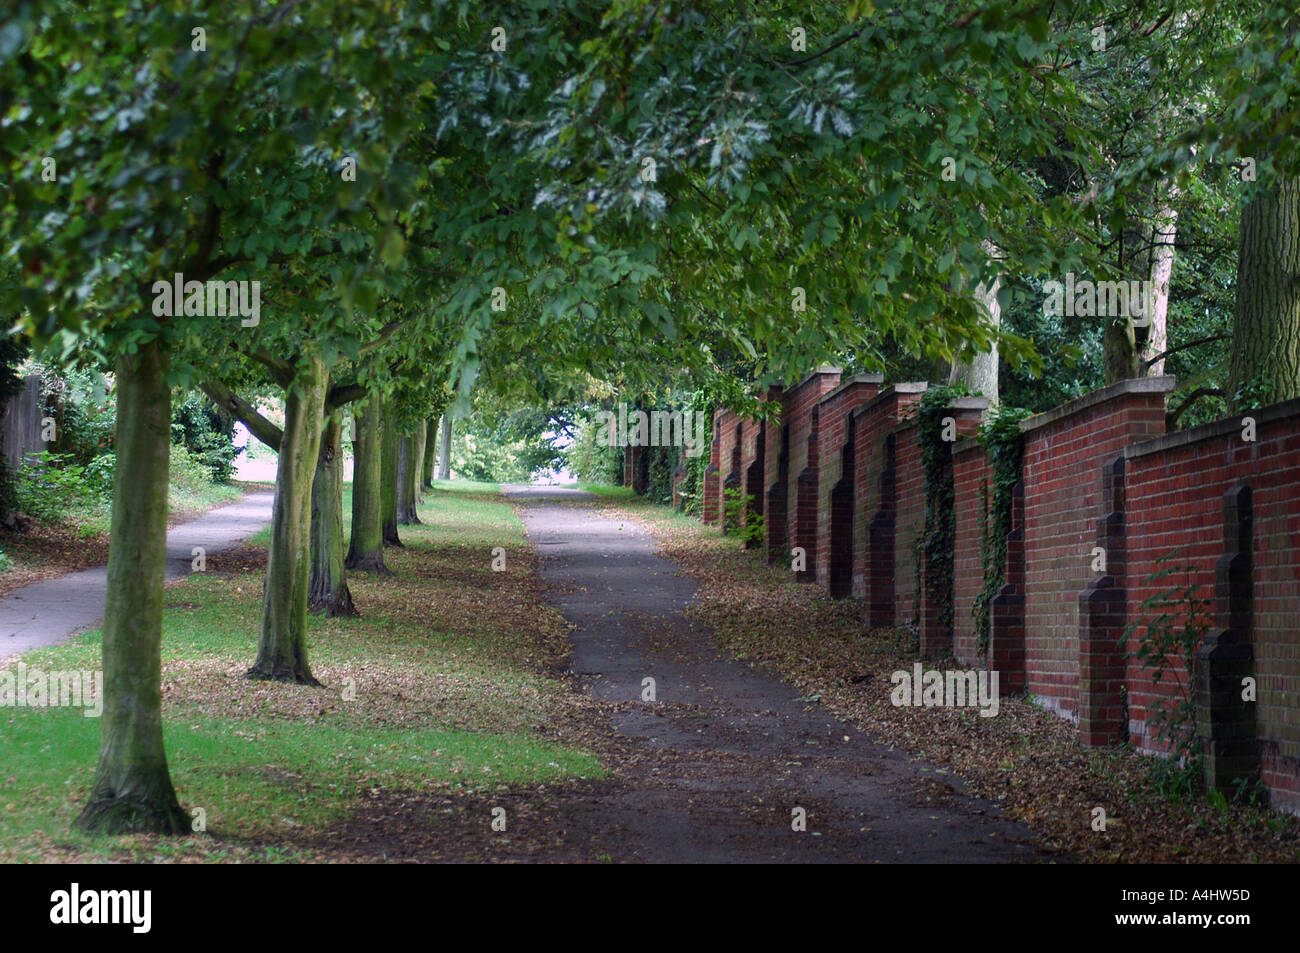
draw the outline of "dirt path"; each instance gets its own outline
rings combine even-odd
[[[813,702],[798,698],[794,689],[721,653],[707,631],[683,615],[697,586],[655,553],[654,538],[637,526],[599,516],[584,493],[556,487],[507,487],[504,491],[520,505],[529,540],[539,554],[551,601],[574,625],[572,666],[585,690],[601,701],[625,705],[613,718],[621,740],[615,780],[564,800],[546,811],[562,834],[554,845],[560,855],[619,861],[772,862],[1030,862],[1047,860],[1027,827],[1001,818],[996,805],[960,793],[959,783],[938,769],[911,762],[903,752],[887,750],[843,724]],[[793,808],[806,810],[806,832],[792,831]],[[654,678],[655,703],[642,702],[646,678]]]
[[[59,644],[74,634],[95,626],[103,616],[107,580],[106,567],[71,573],[15,590],[0,600],[0,661],[34,648]],[[167,580],[175,579],[192,571],[193,547],[203,547],[206,556],[218,553],[259,531],[270,521],[274,492],[260,491],[248,494],[236,502],[215,508],[196,519],[170,528],[167,535]]]

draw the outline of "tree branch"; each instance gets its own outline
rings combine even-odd
[[[219,408],[228,413],[245,425],[251,434],[265,444],[278,452],[283,438],[283,431],[264,417],[250,404],[239,397],[228,387],[217,379],[200,383],[199,387]]]
[[[326,403],[327,409],[332,410],[364,397],[369,393],[369,389],[359,384],[338,385],[331,387],[327,395]]]
[[[1189,409],[1196,400],[1206,396],[1226,396],[1226,391],[1218,388],[1206,387],[1198,387],[1187,395],[1187,396],[1177,409],[1167,413],[1166,424],[1167,430],[1172,431],[1176,429],[1178,420],[1185,411]]]
[[[1177,346],[1166,350],[1143,362],[1144,366],[1148,367],[1170,355],[1179,351],[1202,344],[1216,341],[1229,339],[1232,335],[1225,333],[1204,338]]]
[[[282,387],[288,387],[292,384],[295,375],[293,365],[290,361],[272,356],[261,351],[245,352],[247,357],[264,365],[271,373],[276,382]]]
[[[391,337],[402,325],[404,321],[394,321],[385,326],[379,333],[375,339],[362,346],[358,352],[358,357],[363,357],[371,353],[377,349]]]

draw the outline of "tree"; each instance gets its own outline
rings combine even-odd
[[[119,392],[117,456],[103,645],[105,686],[100,753],[92,795],[77,823],[92,830],[178,832],[189,829],[169,780],[162,743],[159,681],[171,385],[192,385],[214,354],[213,341],[227,341],[241,321],[180,308],[161,318],[158,288],[180,272],[186,281],[264,279],[267,268],[314,262],[316,237],[328,248],[328,235],[340,221],[382,243],[393,226],[371,210],[376,201],[401,201],[405,175],[390,169],[388,156],[406,132],[400,119],[375,124],[370,104],[382,104],[392,76],[374,63],[405,63],[398,52],[408,30],[419,29],[413,9],[341,12],[327,3],[306,3],[269,12],[249,2],[209,12],[205,30],[216,51],[192,40],[190,19],[113,0],[68,16],[62,5],[33,1],[5,11],[0,29],[0,108],[12,120],[0,146],[7,187],[0,210],[0,233],[9,262],[21,269],[18,282],[0,285],[0,307],[19,314],[34,338],[95,350],[113,359]],[[295,372],[294,433],[285,436],[294,488],[310,488],[319,431],[302,423],[323,408],[325,359],[313,353]],[[314,176],[347,148],[366,148],[371,175],[329,201],[306,202]],[[275,520],[279,545],[307,549],[304,508],[292,499],[277,500]],[[335,292],[350,299],[371,269],[356,253]],[[290,564],[281,558],[270,571],[276,586],[301,587]],[[289,663],[279,646],[257,663],[273,672]],[[295,612],[268,605],[265,616],[301,628]],[[288,222],[281,185],[300,200]],[[339,45],[342,33],[366,36],[365,45]],[[65,69],[72,57],[82,65],[74,74]],[[9,113],[16,98],[24,103],[20,114]]]
[[[343,540],[342,516],[343,476],[342,411],[335,409],[328,412],[326,425],[322,434],[312,489],[310,529],[311,563],[308,598],[308,607],[332,617],[359,615],[347,584]]]
[[[1270,188],[1260,190],[1243,208],[1239,244],[1231,371],[1228,388],[1234,408],[1247,408],[1300,397],[1300,284],[1295,277],[1300,274],[1300,178],[1282,178]]]
[[[382,512],[382,467],[381,452],[383,420],[381,410],[382,398],[374,392],[356,405],[353,419],[354,453],[353,499],[350,542],[345,564],[348,569],[385,575],[392,574],[384,562]]]

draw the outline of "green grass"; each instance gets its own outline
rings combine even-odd
[[[577,487],[581,490],[603,498],[622,502],[640,501],[641,498],[637,496],[631,487],[600,484],[579,483]]]
[[[202,807],[209,832],[263,837],[286,828],[320,828],[344,815],[364,788],[408,787],[467,778],[498,783],[550,781],[567,776],[595,776],[601,769],[594,756],[561,748],[521,734],[492,735],[456,730],[381,730],[335,724],[202,718],[167,722],[164,733],[172,779],[189,812]],[[115,838],[80,834],[71,827],[91,782],[99,745],[99,722],[71,709],[19,709],[3,720],[7,802],[0,804],[0,843],[42,842],[44,832],[55,832],[58,843],[107,857],[118,848]],[[38,859],[19,850],[16,860]]]
[[[248,682],[239,677],[256,654],[262,573],[195,573],[168,589],[164,600],[165,738],[173,782],[186,810],[204,809],[210,837],[125,839],[81,834],[71,827],[93,780],[100,724],[77,709],[0,708],[0,860],[40,860],[70,849],[75,859],[296,860],[306,856],[293,835],[327,828],[353,810],[363,789],[421,790],[539,783],[605,776],[595,755],[536,735],[568,689],[533,665],[545,617],[510,581],[528,570],[522,524],[491,485],[439,481],[419,509],[423,525],[400,527],[405,548],[385,552],[396,579],[349,578],[362,619],[310,618],[309,661],[326,689]],[[30,670],[98,670],[103,633],[94,629],[66,644],[28,653],[22,658]],[[511,561],[507,573],[490,572],[491,548],[504,547]],[[344,702],[339,690],[349,678],[355,682],[356,700]]]

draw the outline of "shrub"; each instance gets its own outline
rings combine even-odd
[[[217,412],[202,394],[192,393],[174,405],[171,431],[173,444],[183,444],[190,454],[210,471],[209,482],[228,483],[234,472],[234,463],[238,450],[233,445],[233,422]]]
[[[77,463],[72,455],[42,451],[35,462],[25,464],[19,471],[17,483],[18,509],[23,512],[42,521],[55,522],[63,520],[71,509],[106,503],[111,495],[111,462],[109,466],[108,492],[104,486],[102,472],[87,473],[88,468]]]

